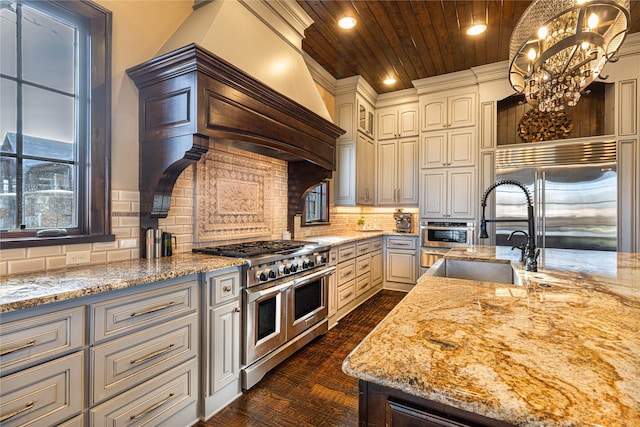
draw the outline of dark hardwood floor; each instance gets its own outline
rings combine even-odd
[[[351,351],[386,315],[406,294],[402,292],[383,290],[346,316],[332,329],[293,355],[269,373],[256,385],[227,407],[206,422],[200,423],[195,427],[270,426],[292,427],[313,426],[357,426],[358,418],[358,384],[356,379],[343,373],[341,369],[342,362]]]

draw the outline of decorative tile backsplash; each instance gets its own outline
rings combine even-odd
[[[272,191],[274,187],[275,169],[282,168],[286,171],[286,162],[274,162],[273,159],[257,159],[218,150],[210,150],[196,166],[197,200],[197,216],[195,222],[196,233],[194,242],[201,242],[265,236],[271,236],[274,231],[274,196]]]

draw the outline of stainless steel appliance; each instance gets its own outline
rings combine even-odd
[[[410,233],[412,230],[412,213],[403,213],[402,209],[398,209],[394,212],[395,226],[395,231],[401,233]]]
[[[274,240],[196,249],[193,251],[217,255],[246,258],[248,265],[246,277],[246,286],[243,292],[243,338],[242,387],[247,390],[260,381],[266,373],[303,346],[328,330],[328,277],[335,272],[335,267],[328,265],[329,246],[306,242],[286,240]]]
[[[474,244],[475,234],[475,225],[471,222],[437,222],[421,221],[420,228],[420,270],[422,274],[444,255],[451,248],[459,246],[468,246]]]
[[[617,196],[616,141],[612,140],[563,143],[539,143],[525,147],[510,147],[496,150],[496,180],[514,180],[523,183],[533,197],[536,222],[537,247],[617,251]],[[526,219],[526,201],[518,188],[511,186],[496,187],[496,205],[495,218],[500,220],[496,225],[496,245],[517,246],[519,242],[515,236],[509,241],[505,240],[513,231],[522,229]]]

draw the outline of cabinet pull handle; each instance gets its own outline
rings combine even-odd
[[[170,307],[176,304],[176,303],[172,301],[164,305],[151,308],[147,310],[140,312],[132,312],[129,317],[135,317],[144,315],[159,311]]]
[[[360,270],[361,270],[365,269],[369,267],[369,264],[364,264],[360,266]]]
[[[166,398],[159,402],[149,407],[138,414],[131,415],[130,418],[131,420],[135,420],[143,417],[149,413],[155,410],[166,403],[174,397],[174,393],[170,393],[167,398]]]
[[[238,307],[237,307],[235,308],[234,308],[233,312],[238,313],[242,310]]]
[[[342,296],[341,300],[343,300],[349,297],[354,293],[350,292],[349,293]]]
[[[0,416],[0,423],[8,420],[20,414],[33,408],[34,406],[34,402],[30,401],[22,408],[5,415]]]
[[[353,271],[352,270],[348,270],[348,271],[342,273],[341,278],[347,277],[347,276],[351,275]]]
[[[132,364],[137,364],[151,359],[159,356],[172,350],[175,345],[171,343],[168,347],[158,350],[142,357],[135,359],[133,359],[129,362]]]
[[[7,349],[3,350],[0,352],[0,356],[4,356],[11,353],[27,348],[34,346],[36,342],[35,340],[31,340],[22,345]]]
[[[225,286],[222,288],[223,292],[230,292],[232,289],[232,287],[228,285],[226,286]]]
[[[352,252],[346,252],[342,254],[344,257],[348,257],[352,255],[354,253]]]

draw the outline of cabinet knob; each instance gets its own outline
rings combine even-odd
[[[222,288],[223,292],[230,292],[232,290],[231,286],[227,285],[228,286],[225,286]]]
[[[233,311],[233,312],[238,313],[241,311],[240,307],[235,307]]]

